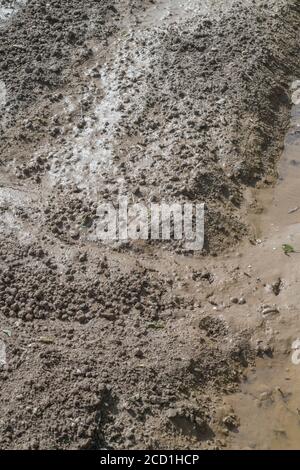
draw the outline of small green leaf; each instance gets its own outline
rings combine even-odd
[[[88,215],[84,217],[81,224],[81,227],[87,228],[91,228],[93,224],[93,218]]]
[[[5,329],[3,330],[2,330],[4,334],[5,334],[9,337],[13,336],[12,335],[12,334],[11,330]]]
[[[287,244],[283,244],[282,247],[283,250],[285,254],[295,253],[295,248],[294,250],[293,246]]]

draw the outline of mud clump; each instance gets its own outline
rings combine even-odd
[[[85,252],[78,254],[72,262],[65,261],[63,272],[55,259],[38,246],[29,246],[18,251],[15,255],[12,254],[13,244],[6,247],[8,255],[5,255],[5,247],[2,243],[2,267],[0,279],[1,305],[1,311],[5,316],[30,321],[37,319],[50,319],[73,320],[85,323],[96,317],[101,317],[113,320],[120,319],[134,310],[137,314],[142,316],[145,322],[159,319],[159,314],[164,308],[163,296],[166,290],[164,284],[149,278],[148,273],[143,270],[130,271],[128,274],[116,271],[109,265],[105,256],[94,264],[91,259],[87,268],[87,256]]]
[[[224,301],[208,303],[220,280],[206,268],[207,259],[252,234],[244,218],[244,189],[274,174],[290,109],[289,82],[299,69],[299,2],[276,0],[219,2],[204,12],[199,3],[189,12],[164,16],[160,23],[150,19],[153,12],[166,10],[166,1],[67,1],[62,3],[33,0],[25,2],[0,2],[7,15],[0,19],[0,154],[0,342],[5,345],[5,367],[0,368],[0,447],[7,449],[112,449],[219,448],[226,446],[215,413],[222,395],[237,390],[244,368],[255,360],[247,328],[238,334],[219,313],[227,307]],[[189,274],[180,243],[172,242],[162,248],[152,243],[102,244],[95,237],[98,205],[106,201],[116,204],[122,195],[135,202],[189,202],[206,204],[206,237],[204,255],[188,253],[196,269]]]

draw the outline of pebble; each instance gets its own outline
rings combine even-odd
[[[143,358],[144,356],[143,352],[142,350],[137,348],[134,352],[134,356],[138,358]]]

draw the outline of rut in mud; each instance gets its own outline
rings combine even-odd
[[[0,363],[1,397],[0,448],[218,448],[228,445],[230,432],[237,429],[240,421],[233,410],[222,405],[222,397],[237,390],[246,367],[255,363],[255,356],[262,351],[253,345],[253,324],[245,322],[244,313],[249,308],[243,296],[245,274],[232,258],[212,257],[248,238],[253,242],[256,237],[246,216],[245,194],[249,187],[274,181],[291,108],[290,84],[299,74],[299,2],[286,0],[250,1],[118,1],[69,0],[54,3],[38,0],[24,2],[0,1],[0,231],[0,351],[6,351]],[[97,207],[101,201],[117,202],[119,196],[127,196],[138,202],[206,202],[206,238],[204,256],[186,252],[179,241],[163,245],[143,242],[109,246],[94,242]],[[232,320],[236,311],[241,319]]]

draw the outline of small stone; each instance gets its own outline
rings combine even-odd
[[[82,262],[86,262],[87,260],[87,253],[84,253],[79,256],[79,261]]]
[[[229,429],[235,429],[239,427],[239,422],[237,418],[234,414],[230,414],[232,415],[225,416],[222,421],[223,424]]]
[[[108,320],[114,321],[116,318],[116,316],[114,312],[101,312],[99,315],[99,316]]]
[[[166,415],[168,419],[172,419],[176,418],[178,414],[178,410],[174,409],[169,409],[168,411],[167,409]]]
[[[80,235],[78,231],[76,230],[72,230],[70,233],[71,238],[74,239],[78,239]]]
[[[138,358],[143,358],[144,356],[143,351],[140,349],[136,349],[134,353],[134,356]]]

